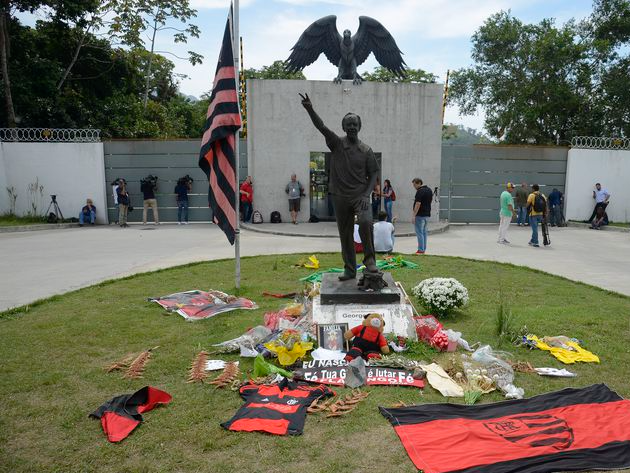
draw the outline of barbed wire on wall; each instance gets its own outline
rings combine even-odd
[[[600,149],[623,150],[630,150],[630,138],[599,137],[589,136],[578,136],[572,138],[571,145],[573,148],[590,149]]]
[[[100,129],[68,129],[62,128],[58,129],[54,128],[0,128],[0,142],[79,142],[83,143],[88,142],[100,142]]]

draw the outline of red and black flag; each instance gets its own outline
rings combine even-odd
[[[88,416],[100,419],[103,430],[110,442],[119,442],[126,438],[143,420],[141,413],[149,411],[160,404],[168,404],[172,399],[171,395],[165,392],[150,386],[146,386],[132,394],[121,395],[113,398],[102,405]]]
[[[215,75],[211,97],[206,119],[199,157],[199,166],[207,175],[209,182],[209,205],[213,213],[214,222],[223,230],[231,244],[235,242],[236,216],[236,194],[235,133],[241,128],[241,117],[239,112],[230,22],[228,17],[223,38],[223,42]]]
[[[426,473],[541,473],[569,471],[630,468],[630,401],[623,399],[605,385],[601,384],[581,389],[570,388],[522,400],[516,400],[476,406],[448,404],[433,404],[391,409],[380,407],[380,411],[392,424],[414,465]]]

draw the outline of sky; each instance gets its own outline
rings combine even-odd
[[[527,23],[537,23],[544,18],[555,18],[558,26],[572,18],[581,19],[587,17],[592,9],[591,0],[240,0],[240,35],[243,39],[244,68],[258,68],[288,58],[291,48],[305,29],[314,21],[328,15],[337,15],[337,30],[350,29],[354,35],[358,27],[358,16],[365,15],[375,18],[391,32],[409,68],[425,70],[438,76],[438,81],[444,83],[447,71],[472,65],[470,37],[489,16],[502,10],[510,10],[514,16]],[[200,38],[191,38],[186,45],[174,44],[167,30],[158,35],[156,49],[184,56],[187,50],[192,50],[204,56],[203,64],[195,66],[166,54],[176,65],[175,72],[188,76],[180,81],[180,89],[183,94],[199,97],[211,88],[230,2],[230,0],[190,0],[191,6],[197,10],[197,17],[191,21],[201,29]],[[303,71],[308,80],[333,80],[338,70],[322,54],[316,62]],[[459,116],[457,107],[448,107],[444,122],[459,124],[479,130],[483,130],[483,115]],[[358,68],[359,73],[371,72],[378,64],[371,54],[367,61]]]
[[[354,35],[358,27],[358,16],[365,15],[375,18],[388,29],[396,41],[408,66],[425,70],[438,76],[438,81],[444,83],[447,71],[472,65],[470,38],[489,16],[502,10],[510,10],[514,16],[527,23],[536,23],[545,18],[554,18],[559,25],[572,18],[581,19],[587,17],[592,10],[591,0],[240,0],[240,35],[243,39],[244,67],[258,69],[279,59],[286,59],[298,38],[311,23],[324,16],[337,15],[337,30],[350,29]],[[189,42],[187,47],[203,55],[203,64],[194,67],[184,61],[176,61],[176,71],[188,75],[179,83],[182,93],[198,96],[210,90],[230,0],[191,0],[191,4],[199,12],[194,22],[202,31],[200,38]],[[338,71],[322,54],[316,62],[304,70],[305,77],[312,80],[332,80]],[[459,124],[479,130],[483,130],[483,115],[460,116],[456,107],[448,107],[444,122]],[[378,65],[372,54],[358,69],[359,73],[370,72]],[[159,39],[165,47],[174,47],[166,35]]]

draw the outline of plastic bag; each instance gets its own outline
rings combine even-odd
[[[493,379],[498,388],[504,392],[506,398],[513,399],[522,399],[524,395],[524,390],[513,385],[514,376],[514,372],[511,366],[505,361],[497,356],[497,355],[489,345],[483,345],[470,355],[472,360],[482,365],[487,371],[490,378]]]
[[[362,357],[359,356],[348,363],[346,374],[344,381],[345,386],[354,389],[366,384],[367,376],[366,368],[366,364]]]
[[[265,377],[272,373],[279,374],[288,378],[293,377],[292,373],[265,361],[262,355],[258,355],[255,359],[254,364],[253,377],[256,378],[261,377]]]
[[[253,350],[255,350],[256,345],[262,342],[273,333],[269,328],[259,325],[251,329],[239,337],[217,344],[212,345],[219,348],[217,351],[227,353],[239,351],[244,347]]]
[[[284,366],[289,366],[295,363],[298,359],[303,357],[306,355],[307,351],[313,349],[313,342],[302,342],[302,332],[290,329],[289,329],[282,332],[279,337],[272,341],[264,344],[264,347],[276,355],[280,364]]]
[[[443,328],[442,324],[432,315],[428,315],[424,316],[417,316],[413,317],[415,322],[416,332],[419,340],[424,342],[429,343],[433,336]]]

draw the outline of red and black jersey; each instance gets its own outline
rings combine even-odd
[[[88,416],[100,419],[102,427],[110,442],[118,442],[126,438],[143,420],[141,413],[149,411],[159,404],[168,404],[172,399],[171,395],[163,391],[146,385],[145,387],[131,394],[121,395],[113,398],[102,405]]]
[[[392,424],[415,466],[427,473],[546,473],[559,471],[606,470],[630,468],[630,401],[623,399],[605,385],[601,384],[581,389],[570,388],[522,400],[515,400],[476,406],[445,404],[420,405],[401,408],[380,408],[381,412]]]
[[[224,428],[234,431],[257,431],[280,435],[297,435],[302,434],[308,407],[316,399],[334,395],[334,391],[323,385],[312,386],[302,383],[291,382],[286,379],[279,384],[269,385],[261,385],[249,384],[241,387],[240,392],[241,396],[246,402],[236,413],[233,418],[221,424]]]

